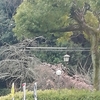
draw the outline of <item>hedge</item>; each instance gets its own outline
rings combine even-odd
[[[72,89],[74,90],[63,89],[59,90],[55,90],[51,89],[53,90],[38,90],[37,92],[37,96],[38,96],[37,100],[100,100],[100,92],[98,91],[99,92],[93,91],[82,90],[78,90]],[[33,91],[26,91],[26,100],[34,100],[34,98]],[[23,98],[23,92],[20,91],[20,92],[15,93],[15,100],[22,100]],[[1,96],[0,99],[1,100],[11,100],[11,95],[9,94],[5,96]]]
[[[0,96],[2,96],[6,95],[10,93],[10,89],[9,89],[3,88],[5,89],[0,89]]]

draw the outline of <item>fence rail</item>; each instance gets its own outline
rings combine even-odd
[[[30,49],[36,51],[90,51],[90,47],[86,48],[78,47],[26,47],[26,49]]]

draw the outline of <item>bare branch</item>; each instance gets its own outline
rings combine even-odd
[[[30,52],[27,52],[25,48],[27,45],[27,43],[24,44],[24,42],[20,43],[19,45],[19,43],[15,45],[11,45],[7,46],[6,45],[1,47],[0,50],[1,51],[3,52],[0,52],[0,56],[2,59],[0,62],[0,79],[5,79],[6,81],[10,80],[10,82],[19,82],[19,83],[27,81],[28,82],[33,82],[35,78],[35,73],[33,69],[41,63],[39,59],[35,57],[35,55]],[[28,42],[28,46],[30,44],[29,40]],[[30,53],[32,54],[29,54]]]

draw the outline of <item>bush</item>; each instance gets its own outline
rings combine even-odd
[[[7,89],[3,88],[5,89],[0,89],[0,96],[2,96],[6,95],[10,93],[10,89]]]
[[[36,99],[41,100],[100,100],[100,92],[93,91],[81,90],[74,90],[76,89],[71,90],[65,89],[61,89],[63,90],[38,90],[37,92],[38,98]],[[27,96],[26,94],[26,100],[33,100],[34,95],[33,97],[33,91],[26,91]],[[23,96],[23,93],[22,92],[18,92],[16,93],[15,94],[15,100],[22,100]],[[10,94],[5,96],[0,97],[0,100],[11,100],[11,95]]]

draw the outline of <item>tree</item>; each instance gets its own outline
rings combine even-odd
[[[99,61],[100,59],[99,54],[100,56],[99,47],[99,42],[100,36],[99,37],[100,27],[99,22],[100,24],[99,14],[96,9],[96,11],[89,11],[87,10],[91,10],[90,9],[90,4],[86,3],[84,5],[84,9],[82,10],[81,10],[78,8],[76,7],[79,5],[74,5],[73,3],[73,6],[71,8],[71,17],[77,22],[81,29],[80,30],[78,26],[77,28],[81,31],[83,31],[83,33],[86,37],[86,39],[90,41],[91,47],[91,51],[92,61],[94,69],[94,86],[96,90],[99,90],[100,89],[99,84],[100,86],[99,78],[100,66]],[[89,8],[86,9],[87,11],[85,11],[84,13],[84,11],[86,4]],[[93,20],[94,20],[94,22],[90,21]],[[75,27],[74,29],[76,29]],[[64,30],[63,31],[64,33]]]
[[[59,34],[59,37],[62,36],[62,35],[67,37],[68,36],[70,36],[76,31],[80,31],[90,43],[91,45],[91,54],[94,72],[94,87],[97,91],[98,90],[100,89],[99,85],[100,85],[99,77],[100,71],[100,66],[99,59],[100,61],[99,43],[100,35],[99,37],[100,29],[100,20],[99,7],[100,1],[94,0],[73,0],[61,0],[63,1],[57,0],[25,0],[19,7],[15,16],[14,17],[16,26],[14,29],[15,34],[21,38],[23,36],[27,37],[28,36],[33,36],[42,34],[47,35],[49,34],[47,33],[52,33]],[[67,32],[73,32],[69,34]],[[66,36],[66,35],[67,34],[69,35]],[[63,34],[60,33],[62,32]]]
[[[17,42],[18,42],[16,36],[15,38],[13,31],[12,33],[12,29],[14,26],[14,21],[12,17],[15,13],[16,11],[16,9],[22,1],[23,0],[2,0],[4,1],[0,0],[0,39],[3,45],[3,42],[7,42],[8,43],[13,44]],[[0,46],[2,46],[1,44]]]
[[[61,1],[55,0],[56,1],[52,0],[26,0],[18,7],[17,12],[14,17],[15,21],[16,27],[13,29],[15,33],[18,37],[19,38],[21,39],[23,37],[33,37],[41,35],[49,36],[49,34],[47,34],[47,31],[49,32],[49,30],[54,29],[58,29],[58,28],[60,24],[60,27],[65,25],[66,22],[68,18],[69,17],[65,14],[69,11],[66,9],[70,2],[69,3],[67,2],[65,3],[66,0]],[[46,34],[44,34],[45,32]]]
[[[99,90],[100,89],[99,84],[100,86],[99,78],[100,80],[99,76],[100,72],[99,74],[100,70],[100,65],[99,61],[100,59],[99,54],[100,56],[99,47],[99,43],[100,35],[99,37],[100,28],[100,24],[99,26],[100,21],[98,12],[96,11],[98,10],[94,11],[88,11],[86,12],[85,10],[85,13],[77,8],[77,5],[73,5],[71,9],[71,17],[77,22],[79,27],[76,28],[76,27],[72,29],[80,29],[78,30],[83,31],[83,33],[88,41],[90,41],[91,47],[91,52],[92,60],[94,71],[94,86],[96,90]],[[67,29],[66,27],[66,32],[68,30],[69,30],[69,28]],[[85,8],[85,5],[88,3],[85,3],[84,6]],[[90,4],[87,5],[90,7]],[[90,10],[90,8],[86,9],[89,10]],[[61,30],[64,32],[65,30]],[[93,21],[94,19],[94,23]]]
[[[41,64],[40,60],[33,55],[33,54],[27,51],[25,47],[29,45],[33,46],[33,45],[35,46],[34,40],[30,40],[30,39],[28,40],[24,40],[23,42],[15,44],[16,45],[10,45],[6,44],[6,45],[0,47],[0,80],[2,80],[6,81],[7,87],[10,87],[13,81],[14,82],[15,82],[17,88],[20,88],[23,82],[25,82],[29,83],[34,81],[36,77],[36,74],[34,70],[35,67],[39,65],[37,64]]]

